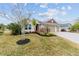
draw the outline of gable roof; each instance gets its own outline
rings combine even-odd
[[[47,23],[58,23],[53,19],[51,19],[46,22]]]

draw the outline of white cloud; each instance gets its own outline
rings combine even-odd
[[[13,3],[13,5],[17,6],[17,3]]]
[[[65,11],[61,11],[61,13],[63,16],[67,14],[67,12]]]
[[[17,6],[19,4],[17,3],[13,3],[14,6]],[[27,3],[24,3],[23,6],[27,6]]]
[[[48,17],[48,13],[46,12],[44,13],[39,13],[40,16],[44,17]]]
[[[58,5],[58,3],[55,3],[55,5]]]
[[[47,3],[44,3],[40,4],[40,7],[45,8],[49,7],[48,6],[48,4]]]
[[[62,8],[61,6],[61,10],[67,10],[65,9],[70,10],[73,8],[71,6],[67,6],[67,8],[63,6]]]
[[[27,6],[27,3],[24,3],[24,6]]]
[[[56,7],[58,9],[61,7]]]
[[[38,5],[40,3],[35,3],[33,4]]]
[[[60,8],[63,10],[67,9],[63,6],[63,7]]]
[[[56,15],[59,11],[60,10],[54,9],[48,9],[48,13],[54,15]]]
[[[73,8],[70,6],[68,6],[67,9],[70,10]]]
[[[48,11],[43,13],[39,13],[39,15],[43,17],[51,18],[56,15],[57,15],[59,11],[56,9],[48,9]]]
[[[35,11],[32,12],[35,13]]]
[[[48,11],[43,13],[39,13],[40,16],[50,18],[55,17],[59,15],[62,15],[63,16],[67,14],[67,11],[56,9],[48,9]]]
[[[59,13],[64,16],[65,15],[67,14],[67,11],[65,6],[64,6],[60,9],[62,9]],[[68,8],[70,8],[69,6]]]

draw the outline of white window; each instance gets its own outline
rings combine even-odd
[[[31,24],[27,24],[26,26],[25,24],[25,29],[27,30],[31,30],[32,28]]]

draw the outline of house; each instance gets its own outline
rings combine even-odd
[[[41,22],[40,24],[37,25],[39,25],[38,28],[37,32],[39,32],[45,30],[46,27],[48,27],[48,31],[51,32],[55,32],[59,31],[59,27],[57,23],[54,19],[51,19],[45,22]]]
[[[27,24],[25,24],[25,25],[22,29],[23,34],[24,33],[35,32],[36,30],[36,25],[33,25],[32,21],[33,22],[32,20],[27,20]],[[37,20],[36,23],[37,24],[39,24]]]
[[[69,23],[65,23],[67,24],[59,24],[60,26],[61,31],[70,31],[71,24]]]
[[[27,24],[24,26],[23,31],[24,33],[29,32],[40,32],[43,31],[41,32],[45,31],[46,27],[48,31],[51,32],[59,32],[63,30],[64,29],[66,31],[70,30],[67,28],[69,28],[68,24],[58,24],[54,19],[50,19],[50,20],[44,22],[36,21],[36,25],[34,25],[32,24],[32,20],[28,20],[28,24]]]

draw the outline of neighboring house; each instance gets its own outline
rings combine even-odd
[[[67,24],[59,24],[60,26],[61,31],[70,31],[71,24],[69,23],[65,23]]]
[[[32,20],[28,20],[28,23],[24,26],[23,30],[24,34],[26,32],[36,32],[45,31],[45,28],[48,27],[48,31],[51,32],[58,32],[62,31],[63,28],[66,32],[67,31],[69,30],[69,26],[71,25],[67,24],[59,24],[53,19],[51,19],[45,22],[36,21],[37,25],[34,26],[32,23]]]

